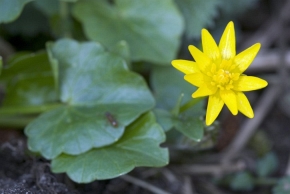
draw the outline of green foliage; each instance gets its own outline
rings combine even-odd
[[[15,51],[24,48],[35,50],[33,44],[41,45],[42,50],[34,53],[21,51],[8,59],[3,55],[5,63],[2,71],[2,57],[0,64],[0,78],[1,88],[5,88],[5,96],[0,109],[0,126],[25,127],[25,133],[28,138],[28,146],[31,151],[37,152],[47,159],[52,160],[52,171],[57,172],[65,172],[76,182],[85,183],[100,179],[114,178],[141,166],[158,167],[168,164],[168,150],[159,146],[165,141],[165,132],[175,129],[186,137],[182,137],[198,147],[207,148],[214,144],[216,126],[204,128],[204,105],[202,99],[192,99],[191,95],[197,88],[184,81],[183,75],[170,66],[170,60],[177,58],[183,35],[189,38],[199,37],[202,28],[212,25],[219,7],[229,0],[168,0],[164,1],[146,0],[139,1],[129,0],[36,0],[28,4],[31,0],[0,0],[0,23],[12,23],[2,25],[1,37],[14,40]],[[262,176],[273,172],[271,157],[262,160],[258,172]],[[240,189],[239,182],[250,185],[251,176],[241,174],[234,179],[233,188]],[[227,14],[231,7],[220,9]],[[233,3],[244,7],[250,3]],[[129,69],[139,69],[138,74]],[[151,87],[146,86],[148,79]],[[48,42],[44,49],[44,42]]]
[[[83,25],[86,34],[89,39],[98,41],[107,46],[107,47],[111,47],[121,40],[125,40],[128,44],[130,48],[131,56],[133,61],[137,61],[144,60],[160,64],[169,64],[171,60],[175,58],[180,44],[180,39],[183,29],[183,20],[172,0],[163,1],[147,0],[138,1],[130,0],[114,1],[114,4],[110,4],[108,1],[102,0],[97,1],[93,0],[88,0],[86,1],[79,1],[74,8],[73,14]]]
[[[128,70],[124,61],[120,58],[106,51],[100,44],[92,42],[79,43],[75,41],[67,39],[63,39],[53,44],[51,42],[48,47],[50,57],[55,65],[55,74],[58,85],[59,100],[64,104],[57,109],[44,113],[38,118],[27,126],[25,131],[29,139],[28,143],[31,150],[41,152],[45,158],[52,159],[62,153],[73,154],[79,154],[95,147],[102,147],[116,142],[122,135],[126,126],[136,119],[139,115],[150,109],[154,106],[154,100],[143,79],[138,75]],[[107,112],[111,114],[117,119],[118,126],[112,126],[106,117]]]
[[[279,180],[277,184],[273,187],[272,193],[275,194],[289,194],[290,192],[290,176],[287,176]]]
[[[55,172],[67,172],[71,179],[77,182],[81,182],[83,183],[90,182],[97,179],[107,179],[116,177],[128,172],[135,167],[142,166],[150,166],[159,167],[168,164],[168,154],[167,149],[159,147],[159,144],[163,142],[165,139],[164,133],[160,127],[156,122],[152,113],[147,113],[139,118],[133,123],[127,127],[124,134],[121,139],[112,145],[101,148],[96,148],[82,154],[75,156],[64,154],[60,155],[52,161],[52,170]]]
[[[200,34],[201,29],[205,27],[212,26],[214,22],[213,21],[214,17],[218,16],[218,12],[217,7],[221,4],[221,0],[206,0],[208,1],[200,0],[175,0],[176,3],[180,9],[185,19],[185,25],[186,23],[185,32],[187,37],[190,38],[195,38],[200,37],[201,32]]]
[[[155,97],[157,105],[157,107],[164,109],[170,110],[171,109],[175,106],[176,102],[181,94],[184,94],[181,105],[182,105],[186,102],[187,102],[191,99],[192,99],[191,95],[196,89],[196,87],[184,81],[183,76],[185,76],[181,73],[172,68],[157,66],[152,69],[150,80]]]
[[[191,139],[196,141],[200,141],[203,137],[204,129],[203,121],[198,118],[203,115],[203,109],[201,105],[201,101],[198,105],[193,104],[189,107],[193,107],[191,110],[186,112],[186,105],[182,101],[191,103],[191,94],[195,89],[195,87],[187,83],[183,80],[182,74],[171,68],[161,67],[154,67],[152,74],[151,81],[157,103],[157,106],[163,108],[155,110],[156,117],[158,121],[166,132],[173,127],[174,127],[183,134]],[[172,107],[175,108],[170,112],[166,110],[172,109]],[[168,98],[168,94],[170,94],[170,98]],[[178,99],[177,103],[174,107],[177,99]],[[180,94],[183,94],[181,99]],[[180,110],[183,108],[184,110]]]
[[[10,22],[14,20],[20,15],[23,8],[27,3],[33,1],[31,0],[0,0],[0,23],[6,23]]]
[[[23,35],[32,37],[40,33],[44,33],[48,31],[49,29],[49,23],[46,18],[44,14],[36,8],[34,7],[32,3],[29,3],[23,10],[21,14],[15,21],[8,24],[4,25],[4,29],[6,29],[10,34],[15,35]],[[38,19],[36,21],[35,17],[36,18]],[[39,0],[35,1],[36,2]]]
[[[254,6],[254,4],[256,4],[258,0],[247,0],[239,1],[225,0],[221,0],[222,5],[221,3],[220,9],[222,10],[223,14],[228,16],[229,17],[238,16],[249,9],[250,8]]]
[[[59,10],[59,6],[60,2],[59,0],[37,0],[33,2],[36,8],[37,7],[39,9],[45,14],[49,16],[55,15],[58,14]]]
[[[3,65],[3,61],[1,56],[0,58],[0,74],[1,76]]]
[[[233,190],[245,191],[249,191],[253,189],[254,185],[254,180],[252,176],[249,172],[241,172],[236,174],[235,174],[232,180],[231,181],[230,185]]]
[[[20,54],[16,55],[9,60],[8,63],[3,70],[3,74],[1,77],[0,82],[5,83],[6,89],[6,97],[2,104],[3,108],[9,108],[13,107],[17,109],[17,107],[30,106],[47,104],[55,102],[57,100],[57,96],[54,88],[54,84],[53,77],[47,54],[43,52],[32,54]]]
[[[156,117],[157,121],[161,126],[165,132],[170,130],[174,125],[173,123],[174,117],[171,112],[168,111],[163,109],[154,109],[154,113]]]
[[[253,136],[250,141],[249,144],[249,145],[256,153],[259,157],[261,157],[265,155],[269,152],[270,152],[272,147],[272,143],[264,130],[258,130]]]
[[[276,170],[278,166],[278,160],[276,156],[273,152],[271,152],[267,154],[262,158],[258,161],[257,168],[257,174],[262,177],[268,176]]]
[[[176,129],[182,133],[186,136],[196,141],[201,141],[203,137],[204,133],[204,128],[203,121],[199,120],[201,119],[188,118],[185,120],[179,120],[175,121],[175,125]]]

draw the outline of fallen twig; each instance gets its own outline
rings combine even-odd
[[[129,175],[124,175],[119,178],[121,178],[126,181],[148,190],[155,194],[170,194],[170,193],[163,190],[155,186],[144,181],[133,177]]]

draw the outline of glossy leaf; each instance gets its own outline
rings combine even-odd
[[[221,0],[206,0],[208,1],[200,0],[175,0],[175,1],[182,13],[185,19],[186,28],[185,31],[188,38],[193,38],[200,37],[202,28],[207,27],[213,25],[214,21],[214,17],[218,15],[218,4],[219,6],[221,4]]]
[[[50,159],[55,157],[62,153],[72,154],[73,155],[85,152],[95,147],[101,147],[109,145],[115,142],[122,136],[125,127],[132,122],[142,114],[150,109],[154,106],[154,100],[143,78],[127,69],[125,62],[119,57],[108,52],[99,44],[95,42],[91,42],[79,43],[75,41],[67,39],[63,39],[54,43],[49,44],[48,48],[58,85],[60,99],[64,106],[54,110],[44,113],[27,127],[25,131],[29,139],[28,143],[31,150],[41,152],[43,156]],[[111,120],[116,120],[117,125],[113,124]]]
[[[163,166],[168,164],[168,153],[167,149],[159,147],[159,144],[165,140],[165,136],[161,128],[156,122],[152,113],[147,113],[139,118],[133,123],[127,127],[125,133],[119,141],[109,146],[101,148],[96,148],[82,154],[75,156],[63,154],[59,156],[52,161],[52,171],[56,173],[66,172],[73,181],[81,183],[86,183],[95,180],[106,179],[110,179],[127,173],[136,167],[142,166],[155,167]]]
[[[54,89],[54,84],[53,77],[47,54],[44,52],[38,52],[40,53],[24,54],[18,54],[14,57],[8,61],[8,64],[4,70],[3,68],[3,74],[1,77],[1,82],[6,84],[6,95],[2,105],[4,107],[30,106],[33,105],[41,105],[54,102],[58,99],[56,93]]]
[[[286,177],[280,179],[277,184],[273,187],[272,193],[275,194],[289,194],[290,192],[290,186],[289,188],[290,182],[290,176],[286,176]]]
[[[36,6],[34,7],[36,7],[48,16],[51,16],[59,13],[60,5],[59,7],[60,1],[61,0],[37,0],[32,3]]]
[[[171,110],[175,105],[180,95],[183,93],[184,95],[182,102],[184,103],[191,99],[191,95],[196,89],[196,87],[184,81],[183,76],[184,78],[183,74],[175,70],[174,68],[170,67],[154,67],[151,76],[150,80],[155,96],[157,103],[157,107],[163,108],[164,109]]]
[[[262,158],[258,161],[257,166],[257,174],[262,177],[268,176],[276,170],[278,166],[278,161],[277,156],[273,153],[271,152],[267,154]]]
[[[230,185],[233,190],[244,191],[249,191],[253,189],[254,185],[254,179],[250,173],[246,171],[245,172],[241,172],[236,174],[235,175],[231,181]]]
[[[223,0],[219,0],[222,2],[222,6],[220,6],[221,12],[223,12],[224,15],[228,17],[238,16],[247,11],[256,4],[257,4],[258,0],[245,0],[241,1]]]
[[[43,13],[34,7],[32,3],[28,3],[30,4],[26,5],[21,14],[16,20],[3,26],[3,28],[13,35],[20,35],[24,36],[35,37],[39,34],[41,33],[45,33],[49,32],[49,23],[47,19],[43,14]],[[44,42],[44,41],[39,39],[36,43],[41,46],[42,49]],[[21,46],[26,49],[28,48],[26,44],[25,46]]]
[[[202,140],[204,133],[204,127],[203,123],[205,123],[201,120],[192,118],[188,118],[184,120],[181,119],[177,120],[176,119],[174,125],[176,129],[182,133],[189,138],[193,140],[198,142]]]
[[[126,41],[122,41],[118,42],[114,47],[112,47],[110,51],[118,56],[122,57],[125,60],[129,67],[131,66],[131,62],[130,51],[129,46]]]
[[[173,121],[174,119],[172,114],[168,111],[161,109],[155,109],[154,112],[155,115],[158,123],[160,124],[164,131],[169,131],[173,126]]]
[[[14,20],[20,15],[23,8],[28,2],[33,1],[31,0],[0,0],[0,23],[6,23],[10,22]]]
[[[85,33],[89,39],[98,41],[110,48],[118,42],[124,40],[129,44],[131,56],[133,61],[137,61],[144,60],[160,64],[169,64],[172,59],[174,59],[177,53],[183,29],[183,21],[173,1],[171,0],[164,1],[146,0],[139,1],[131,0],[115,0],[113,4],[105,0],[87,0],[85,1],[78,1],[74,7],[73,14],[83,25]]]

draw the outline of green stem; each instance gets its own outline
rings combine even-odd
[[[180,107],[184,94],[182,93],[179,97],[177,102],[175,106],[172,111],[172,114],[176,117],[177,117],[180,111]]]
[[[1,115],[0,120],[0,126],[3,127],[20,128],[22,129],[23,128],[27,125],[33,120],[36,118],[31,116],[28,117],[24,116],[26,117],[21,116],[23,117],[14,117],[16,116],[10,117],[2,117]]]
[[[277,178],[258,178],[254,180],[254,183],[257,185],[273,185],[277,184],[278,180]]]
[[[203,98],[205,97],[201,97],[199,98],[195,98],[188,101],[187,103],[180,107],[180,112],[184,112],[199,102],[205,99]]]
[[[0,108],[0,114],[1,118],[3,116],[17,115],[24,114],[38,114],[44,112],[48,110],[54,109],[63,105],[64,104],[58,103],[53,103],[55,104],[50,104],[34,106],[15,107],[4,107]]]
[[[71,38],[70,23],[69,12],[68,3],[64,1],[60,1],[60,12],[61,22],[62,36],[64,37]]]

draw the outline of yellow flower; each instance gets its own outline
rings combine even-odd
[[[255,44],[237,55],[236,54],[235,30],[233,22],[229,22],[225,30],[224,31],[218,46],[212,36],[206,29],[202,29],[202,42],[203,52],[198,49],[194,46],[190,45],[189,50],[195,61],[179,60],[173,60],[172,65],[177,69],[185,74],[184,79],[198,88],[191,96],[194,98],[209,96],[206,115],[206,125],[211,125],[219,114],[224,104],[227,106],[233,115],[237,115],[238,111],[250,118],[254,118],[254,114],[250,104],[247,98],[243,92],[250,91],[266,87],[268,83],[264,80],[253,76],[247,76],[243,73],[250,65],[258,52],[260,48],[260,43]]]

